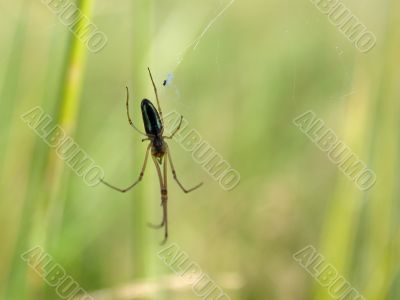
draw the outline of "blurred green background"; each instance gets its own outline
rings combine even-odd
[[[120,187],[128,186],[139,174],[146,147],[127,123],[124,104],[126,84],[130,87],[135,123],[142,128],[139,105],[141,98],[155,99],[146,69],[150,65],[159,89],[164,113],[176,109],[241,175],[241,182],[234,191],[226,192],[174,141],[169,143],[178,173],[187,187],[204,180],[205,186],[185,196],[169,176],[170,243],[176,243],[234,299],[331,299],[326,289],[319,287],[311,276],[292,259],[293,254],[308,245],[313,245],[367,299],[400,299],[400,232],[399,171],[400,55],[400,2],[345,0],[346,5],[377,37],[377,46],[366,54],[360,53],[310,1],[270,0],[234,1],[218,19],[212,21],[230,1],[138,0],[79,0],[76,4],[108,38],[107,46],[97,53],[90,53],[40,0],[0,1],[0,298],[6,300],[61,299],[21,259],[21,253],[39,244],[95,299],[138,299],[133,292],[152,282],[140,299],[199,299],[188,286],[162,285],[163,280],[173,275],[157,256],[163,232],[146,228],[146,223],[161,221],[159,188],[154,166],[149,165],[143,182],[129,194],[120,194],[100,185],[88,188],[22,120],[19,116],[37,105],[49,113],[106,172],[106,178]],[[311,109],[377,173],[377,183],[369,192],[360,192],[316,146],[292,124],[292,119]],[[175,76],[172,84],[163,88],[162,83],[169,72]],[[194,50],[192,43],[210,26]]]

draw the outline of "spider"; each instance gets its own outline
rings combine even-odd
[[[163,208],[163,217],[160,225],[154,225],[149,223],[148,226],[157,229],[165,228],[164,239],[161,244],[165,244],[168,238],[168,212],[167,208],[168,200],[167,177],[168,163],[170,165],[174,179],[185,194],[193,191],[200,187],[203,183],[202,182],[190,189],[186,189],[179,180],[176,173],[168,145],[165,140],[168,139],[172,139],[179,130],[182,123],[183,117],[181,116],[179,124],[169,137],[163,135],[164,129],[163,116],[159,101],[158,92],[151,73],[150,68],[147,69],[153,86],[157,102],[158,111],[149,99],[142,99],[141,106],[142,115],[145,131],[145,133],[137,128],[132,121],[129,111],[129,90],[126,86],[127,97],[126,98],[126,107],[129,124],[140,134],[146,136],[141,142],[149,141],[146,152],[142,168],[138,179],[131,185],[125,189],[121,189],[110,184],[102,179],[101,182],[107,186],[117,191],[124,193],[130,190],[140,182],[144,175],[148,160],[150,149],[151,151],[151,157],[155,166],[159,180],[161,196],[161,205]]]

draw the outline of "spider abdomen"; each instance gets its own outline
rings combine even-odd
[[[147,135],[155,136],[159,136],[162,135],[163,131],[163,126],[158,112],[152,103],[147,99],[143,99],[141,103],[142,116],[145,129]]]

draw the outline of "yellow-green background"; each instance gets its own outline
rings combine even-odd
[[[124,110],[125,84],[131,88],[136,123],[142,127],[138,103],[145,97],[155,100],[145,68],[150,65],[160,90],[164,111],[178,110],[241,175],[241,182],[235,190],[226,192],[174,142],[170,142],[177,170],[184,183],[189,186],[201,180],[206,184],[193,194],[185,195],[169,177],[170,243],[175,242],[234,299],[280,299],[284,300],[331,299],[326,290],[317,286],[311,276],[292,259],[292,254],[308,245],[314,245],[367,300],[400,299],[399,163],[400,87],[400,6],[398,1],[345,1],[346,6],[377,36],[377,47],[363,55],[307,0],[238,0],[212,25],[195,50],[190,46],[178,66],[179,54],[198,37],[207,25],[229,1],[145,0],[80,0],[77,4],[108,37],[108,45],[98,53],[90,53],[40,0],[0,1],[0,295],[3,300],[60,299],[19,257],[21,253],[38,244],[43,246],[85,290],[91,293],[149,282],[158,283],[170,273],[157,257],[163,232],[150,230],[144,224],[161,219],[159,188],[153,165],[149,167],[143,182],[131,193],[123,195],[101,186],[87,187],[20,118],[21,114],[38,105],[55,118],[104,169],[108,180],[122,187],[128,185],[138,176],[145,150],[139,136],[129,127]],[[292,124],[292,119],[311,109],[377,173],[377,183],[368,193],[360,192],[317,147]],[[198,299],[189,288],[176,288],[166,285],[148,299]],[[171,71],[174,75],[173,85],[163,88],[161,83]],[[105,293],[105,299],[131,299]]]

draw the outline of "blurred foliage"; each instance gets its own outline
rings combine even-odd
[[[138,177],[146,148],[140,141],[141,137],[129,127],[124,106],[126,84],[130,89],[135,122],[141,127],[140,100],[144,97],[155,100],[145,67],[150,66],[158,86],[164,111],[179,110],[191,124],[241,175],[239,187],[227,193],[179,146],[170,142],[176,168],[183,182],[189,186],[203,180],[206,185],[192,194],[184,195],[169,176],[170,242],[175,242],[216,281],[228,273],[237,276],[240,283],[227,285],[224,290],[234,299],[330,300],[326,289],[317,286],[312,277],[293,260],[292,254],[311,244],[368,300],[400,299],[400,225],[397,181],[399,177],[399,96],[400,5],[397,1],[345,2],[377,37],[377,47],[363,55],[308,1],[236,1],[218,18],[213,20],[230,1],[136,0],[132,1],[78,0],[77,5],[108,38],[108,45],[98,53],[90,53],[41,1],[0,1],[0,8],[0,298],[6,300],[58,299],[57,295],[20,258],[21,253],[36,245],[42,245],[84,289],[92,293],[150,280],[157,282],[171,273],[156,256],[163,233],[146,228],[146,221],[157,222],[161,217],[159,187],[154,167],[149,164],[144,180],[132,193],[119,194],[101,185],[94,188],[86,186],[19,117],[35,106],[40,106],[55,119],[106,172],[106,178],[119,186],[127,186]],[[292,124],[291,120],[308,110],[314,110],[377,174],[377,183],[369,192],[360,192],[317,147]],[[190,290],[161,290],[152,299],[198,299]],[[170,72],[174,77],[172,83],[164,88],[161,84]],[[210,24],[196,48],[193,43]]]

